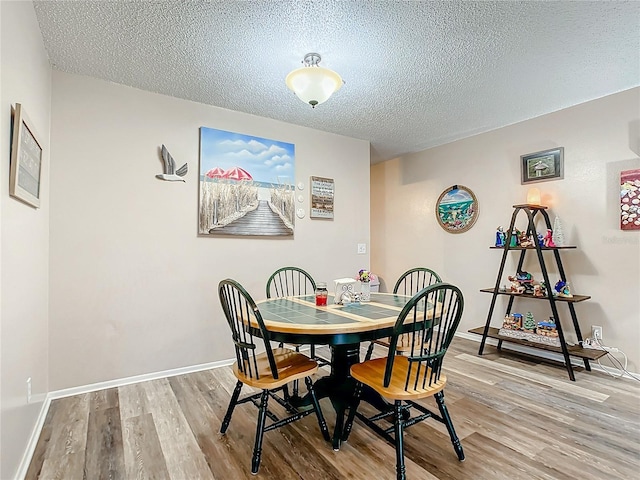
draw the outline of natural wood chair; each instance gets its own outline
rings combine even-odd
[[[326,440],[330,439],[328,429],[313,386],[311,375],[317,372],[318,366],[317,362],[294,350],[283,348],[271,349],[269,332],[266,328],[259,310],[252,298],[240,284],[233,280],[227,279],[219,283],[219,296],[225,316],[231,329],[236,356],[236,361],[233,366],[234,375],[238,379],[220,430],[221,434],[226,434],[235,406],[249,401],[255,404],[259,409],[251,469],[252,474],[257,474],[260,464],[263,436],[265,432],[283,426],[315,412],[321,432]],[[286,383],[304,378],[314,408],[299,412],[287,401],[288,395],[283,398],[275,393],[286,390]],[[286,408],[290,415],[280,420],[268,407],[269,396]],[[240,399],[239,398],[243,384],[263,391]],[[258,344],[263,344],[265,352],[257,353]],[[266,416],[272,421],[266,426]],[[252,332],[259,333],[260,337],[254,336]]]
[[[345,428],[344,441],[349,436],[355,416],[396,447],[397,480],[406,480],[403,445],[403,430],[427,418],[433,418],[445,424],[455,451],[460,461],[464,460],[464,453],[445,404],[444,394],[447,378],[441,371],[443,359],[461,319],[464,303],[461,291],[455,286],[443,282],[423,289],[408,302],[399,315],[390,340],[388,357],[370,360],[351,366],[351,374],[358,382]],[[364,384],[384,397],[394,402],[393,409],[372,417],[367,417],[357,411]],[[410,349],[403,355],[396,355],[397,344],[402,335],[410,335]],[[434,395],[440,416],[415,401]],[[393,426],[385,429],[376,422],[392,416]],[[418,414],[412,417],[411,409],[418,410]]]
[[[315,295],[316,283],[309,273],[299,267],[287,266],[276,270],[269,278],[266,285],[266,294],[267,298],[272,298],[303,295]],[[315,344],[310,345],[310,356],[321,365],[327,365],[330,363],[327,359],[317,356],[315,352]],[[298,352],[300,345],[293,345]],[[281,342],[280,347],[284,347]]]
[[[441,278],[437,273],[430,269],[423,267],[417,267],[407,271],[401,275],[394,286],[393,293],[410,296],[415,294],[424,288],[431,285],[442,282]],[[372,341],[369,346],[365,355],[365,360],[371,359],[375,345],[379,345],[389,349],[389,339],[385,338]],[[406,338],[400,338],[396,352],[401,353],[408,349],[408,344],[406,344]]]

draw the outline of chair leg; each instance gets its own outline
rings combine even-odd
[[[315,350],[315,346],[316,345],[312,344],[310,346],[310,357],[315,360],[316,359]]]
[[[305,377],[305,382],[313,403],[315,410],[319,426],[322,434],[326,441],[330,441],[330,437],[326,421],[323,414],[318,401],[314,386],[310,377]]]
[[[237,381],[235,388],[233,393],[226,413],[221,426],[220,433],[225,434],[230,422],[234,409],[237,404],[238,399],[241,391],[242,385],[243,385],[241,381]]]
[[[402,417],[403,411],[402,406],[402,402],[396,399],[394,406],[394,424],[396,447],[396,466],[397,480],[406,480],[406,469],[404,461],[403,429],[403,421]]]
[[[252,468],[251,473],[254,475],[258,473],[261,458],[262,444],[265,427],[268,401],[269,396],[268,394],[268,390],[263,390],[261,397],[260,405],[256,430],[255,442],[252,460]]]
[[[455,431],[452,421],[445,403],[444,397],[444,393],[442,391],[435,394],[435,398],[439,408],[440,412],[448,431],[455,451],[460,461],[464,461],[465,457],[462,445]]]
[[[345,425],[344,430],[342,441],[346,442],[347,441],[351,431],[360,401],[362,390],[362,385],[360,382],[356,382],[356,387],[354,391],[353,399],[350,406],[349,414],[346,421]]]
[[[371,359],[374,347],[374,342],[370,342],[369,346],[365,355],[364,361],[367,361]]]

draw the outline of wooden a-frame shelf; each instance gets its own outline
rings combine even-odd
[[[603,351],[592,349],[584,349],[580,346],[567,346],[557,304],[565,304],[569,310],[573,327],[579,343],[583,340],[574,305],[590,299],[587,295],[574,295],[570,297],[553,296],[552,286],[547,269],[545,257],[546,252],[552,252],[560,279],[566,283],[566,277],[559,251],[575,249],[575,246],[543,247],[535,240],[534,245],[525,247],[517,246],[510,246],[518,213],[523,213],[527,216],[528,222],[526,233],[527,237],[538,238],[535,224],[535,220],[538,213],[543,218],[547,229],[552,229],[550,220],[545,206],[533,205],[514,205],[514,210],[504,246],[489,248],[503,250],[503,254],[494,288],[484,288],[479,291],[491,294],[492,298],[485,325],[468,331],[483,336],[478,354],[482,356],[487,337],[499,340],[497,347],[500,351],[503,341],[563,354],[564,365],[571,380],[576,381],[570,357],[573,356],[582,358],[587,371],[591,370],[589,361],[598,359],[607,353]],[[514,301],[518,298],[526,298],[547,301],[556,324],[560,346],[555,346],[502,335],[498,334],[500,329],[490,326],[496,304],[497,297],[503,295],[509,297],[505,315],[511,314]],[[540,297],[527,293],[519,293],[501,290],[500,285],[503,277],[506,261],[510,251],[519,251],[519,258],[516,271],[521,272],[526,254],[531,251],[535,252],[547,290],[545,296]]]

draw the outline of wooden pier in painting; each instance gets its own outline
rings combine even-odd
[[[231,235],[254,236],[293,236],[293,229],[287,227],[278,214],[272,211],[267,201],[261,199],[257,208],[250,212],[226,225],[212,229],[208,232],[212,235]]]

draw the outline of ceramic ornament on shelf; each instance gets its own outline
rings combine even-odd
[[[162,174],[156,175],[156,178],[167,181],[180,181],[185,182],[184,177],[188,171],[188,164],[186,163],[176,170],[176,164],[173,158],[169,153],[165,146],[166,145],[162,145],[162,157],[164,164],[164,173]]]
[[[553,243],[559,247],[566,245],[562,225],[560,218],[556,216],[553,227],[552,234]]]

